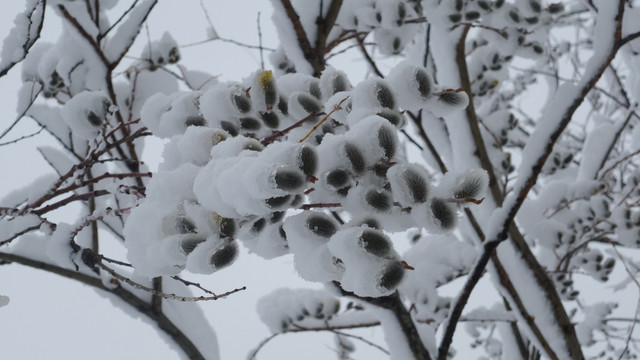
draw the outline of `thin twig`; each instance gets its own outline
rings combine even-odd
[[[218,300],[238,292],[246,290],[246,286],[229,291],[219,295],[204,297],[206,296],[192,297],[181,296],[174,294],[161,292],[147,286],[138,283],[108,267],[100,262],[96,262],[96,266],[112,275],[115,278],[126,283],[136,289],[143,290],[161,298],[180,301],[184,302],[203,301]]]

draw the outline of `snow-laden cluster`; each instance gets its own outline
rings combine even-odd
[[[304,326],[307,319],[330,320],[338,311],[340,307],[340,301],[335,297],[322,290],[280,288],[261,298],[257,305],[258,314],[263,322],[266,324],[273,333],[277,333],[286,331],[294,326]]]
[[[130,260],[138,272],[147,276],[175,274],[185,269],[200,273],[211,273],[231,263],[236,257],[238,240],[259,256],[270,258],[292,253],[297,273],[306,280],[320,282],[339,282],[344,290],[365,296],[379,296],[393,293],[410,268],[396,251],[388,234],[416,227],[435,233],[449,232],[456,228],[459,204],[480,201],[488,185],[488,175],[480,169],[446,177],[437,186],[423,166],[403,160],[398,130],[405,124],[403,111],[423,109],[440,115],[464,108],[468,101],[466,93],[438,86],[424,68],[401,63],[387,79],[368,79],[354,87],[343,72],[328,68],[319,79],[301,74],[286,74],[276,78],[271,71],[257,71],[241,83],[231,82],[213,84],[202,90],[169,95],[159,94],[152,96],[141,110],[142,122],[155,134],[169,139],[163,153],[164,161],[148,186],[146,200],[132,211],[125,228]]]

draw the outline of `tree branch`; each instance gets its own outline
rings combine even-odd
[[[118,285],[113,288],[107,288],[99,278],[75,271],[63,268],[44,262],[34,260],[17,255],[0,252],[0,260],[16,263],[36,269],[40,269],[50,273],[59,275],[109,293],[117,297],[156,323],[161,330],[168,335],[185,354],[189,359],[205,359],[196,346],[173,322],[162,313],[156,313],[152,308],[150,304],[142,300],[129,291]]]
[[[39,0],[33,8],[20,14],[19,16],[23,15],[27,17],[29,24],[22,48],[22,53],[17,60],[15,54],[11,52],[11,49],[1,49],[3,50],[0,57],[0,64],[2,64],[2,68],[0,68],[0,77],[6,75],[11,68],[26,58],[30,49],[36,42],[39,39],[44,21],[46,5],[46,0]],[[34,23],[32,18],[40,7],[41,16],[36,21],[36,32],[33,38],[31,36],[31,30]],[[10,60],[4,58],[7,53],[11,56]],[[17,36],[11,31],[8,36]],[[8,45],[8,43],[4,43],[4,47]]]

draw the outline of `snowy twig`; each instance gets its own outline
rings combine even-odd
[[[22,140],[36,136],[41,133],[44,129],[44,127],[41,127],[39,130],[30,134],[22,136],[13,140],[7,142],[1,143],[0,142],[0,146],[4,146],[16,143]]]
[[[214,296],[218,296],[215,293],[205,288],[201,285],[198,283],[192,282],[181,278],[177,276],[171,276],[171,278],[182,283],[187,286],[192,286],[196,287],[204,292]]]
[[[348,98],[349,100],[349,96],[343,98],[339,103],[335,105],[331,111],[323,117],[321,121],[316,124],[299,142],[300,143],[304,142],[307,139],[328,119],[333,114],[338,111],[342,110],[342,105]]]
[[[14,28],[9,34],[10,37],[19,38],[24,38],[24,42],[19,46],[22,48],[21,54],[16,57],[17,49],[13,49],[14,46],[6,40],[3,44],[3,50],[0,56],[0,77],[6,75],[10,69],[25,58],[31,48],[36,42],[39,39],[44,21],[46,5],[46,0],[38,0],[33,7],[18,15],[18,17],[22,16],[27,18],[28,26],[26,29],[22,29]],[[38,18],[33,18],[39,11],[40,15]],[[32,28],[35,26],[36,31],[33,35]],[[22,33],[18,34],[14,32],[25,32],[26,34]]]
[[[111,30],[113,30],[135,7],[137,4],[139,0],[134,0],[130,7],[124,11],[116,21],[104,32],[98,35],[98,41],[107,36]]]
[[[420,110],[417,115],[416,115],[409,111],[407,113],[412,120],[414,124],[418,130],[418,134],[422,139],[427,146],[431,154],[438,164],[440,169],[443,174],[448,172],[448,170],[437,150],[427,135],[422,123],[422,110]]]
[[[72,202],[79,201],[85,201],[93,197],[98,197],[110,194],[110,192],[106,190],[98,190],[90,192],[81,194],[75,194],[68,197],[57,202],[51,204],[39,209],[32,210],[31,212],[38,215],[42,215],[66,205]]]
[[[430,360],[431,356],[424,345],[412,318],[411,315],[403,303],[397,291],[390,295],[375,298],[359,296],[342,288],[338,282],[333,282],[338,290],[345,296],[351,296],[371,304],[391,311],[396,319],[403,335],[405,337],[411,352],[415,359]]]
[[[335,326],[327,324],[326,326],[318,327],[304,327],[294,324],[295,329],[290,329],[285,332],[273,334],[263,340],[252,350],[247,358],[250,360],[252,359],[256,359],[258,353],[265,345],[279,335],[290,333],[315,332],[322,331],[327,331],[344,336],[354,338],[374,347],[388,355],[389,351],[376,344],[361,337],[340,331],[343,330],[363,328],[380,326],[380,322],[372,322],[370,323],[363,323]]]
[[[155,289],[138,283],[118,273],[114,270],[101,263],[99,260],[95,264],[96,266],[112,275],[115,278],[126,283],[136,289],[142,290],[162,298],[165,299],[180,301],[185,302],[218,300],[238,292],[246,290],[245,286],[217,295],[205,297],[206,296],[193,297],[181,296],[174,294],[161,292]]]
[[[302,119],[298,121],[292,125],[282,130],[277,131],[271,135],[264,138],[261,143],[266,146],[270,144],[280,137],[284,136],[290,131],[301,126],[306,122],[319,116],[325,115],[324,111],[319,113],[313,112],[308,115]]]
[[[384,78],[384,76],[377,66],[375,62],[371,57],[367,51],[364,44],[364,37],[357,36],[356,40],[363,55],[365,59],[369,64],[372,70],[378,77],[383,78]]]
[[[106,57],[99,44],[86,30],[78,21],[75,17],[71,15],[64,5],[60,4],[57,7],[60,12],[65,20],[69,22],[72,26],[85,41],[93,48],[95,53],[100,59],[106,68],[111,68],[111,63]]]
[[[16,118],[12,124],[1,134],[0,135],[0,139],[1,139],[9,133],[26,114],[34,103],[36,99],[41,92],[42,90],[42,86],[40,86],[38,91],[30,97],[30,99],[29,103],[23,110]],[[41,129],[45,127],[41,125]],[[37,83],[34,83],[34,87],[35,85]],[[32,88],[32,92],[33,94],[33,90]]]
[[[36,269],[44,270],[50,273],[59,275],[69,279],[75,280],[114,295],[123,301],[137,311],[146,316],[157,324],[159,329],[172,339],[186,355],[189,359],[205,359],[198,349],[189,337],[170,320],[167,316],[162,313],[154,312],[149,303],[141,299],[133,293],[120,286],[113,288],[106,287],[101,279],[84,273],[56,266],[45,262],[33,260],[22,256],[0,252],[0,260],[5,262],[16,263]]]

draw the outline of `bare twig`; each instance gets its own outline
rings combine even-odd
[[[98,261],[96,266],[112,275],[115,278],[126,283],[134,288],[148,292],[164,299],[175,300],[185,302],[218,300],[220,299],[241,291],[246,290],[246,287],[237,288],[219,295],[204,297],[206,296],[193,297],[181,296],[174,294],[161,292],[155,289],[138,283],[125,276],[122,275]]]

